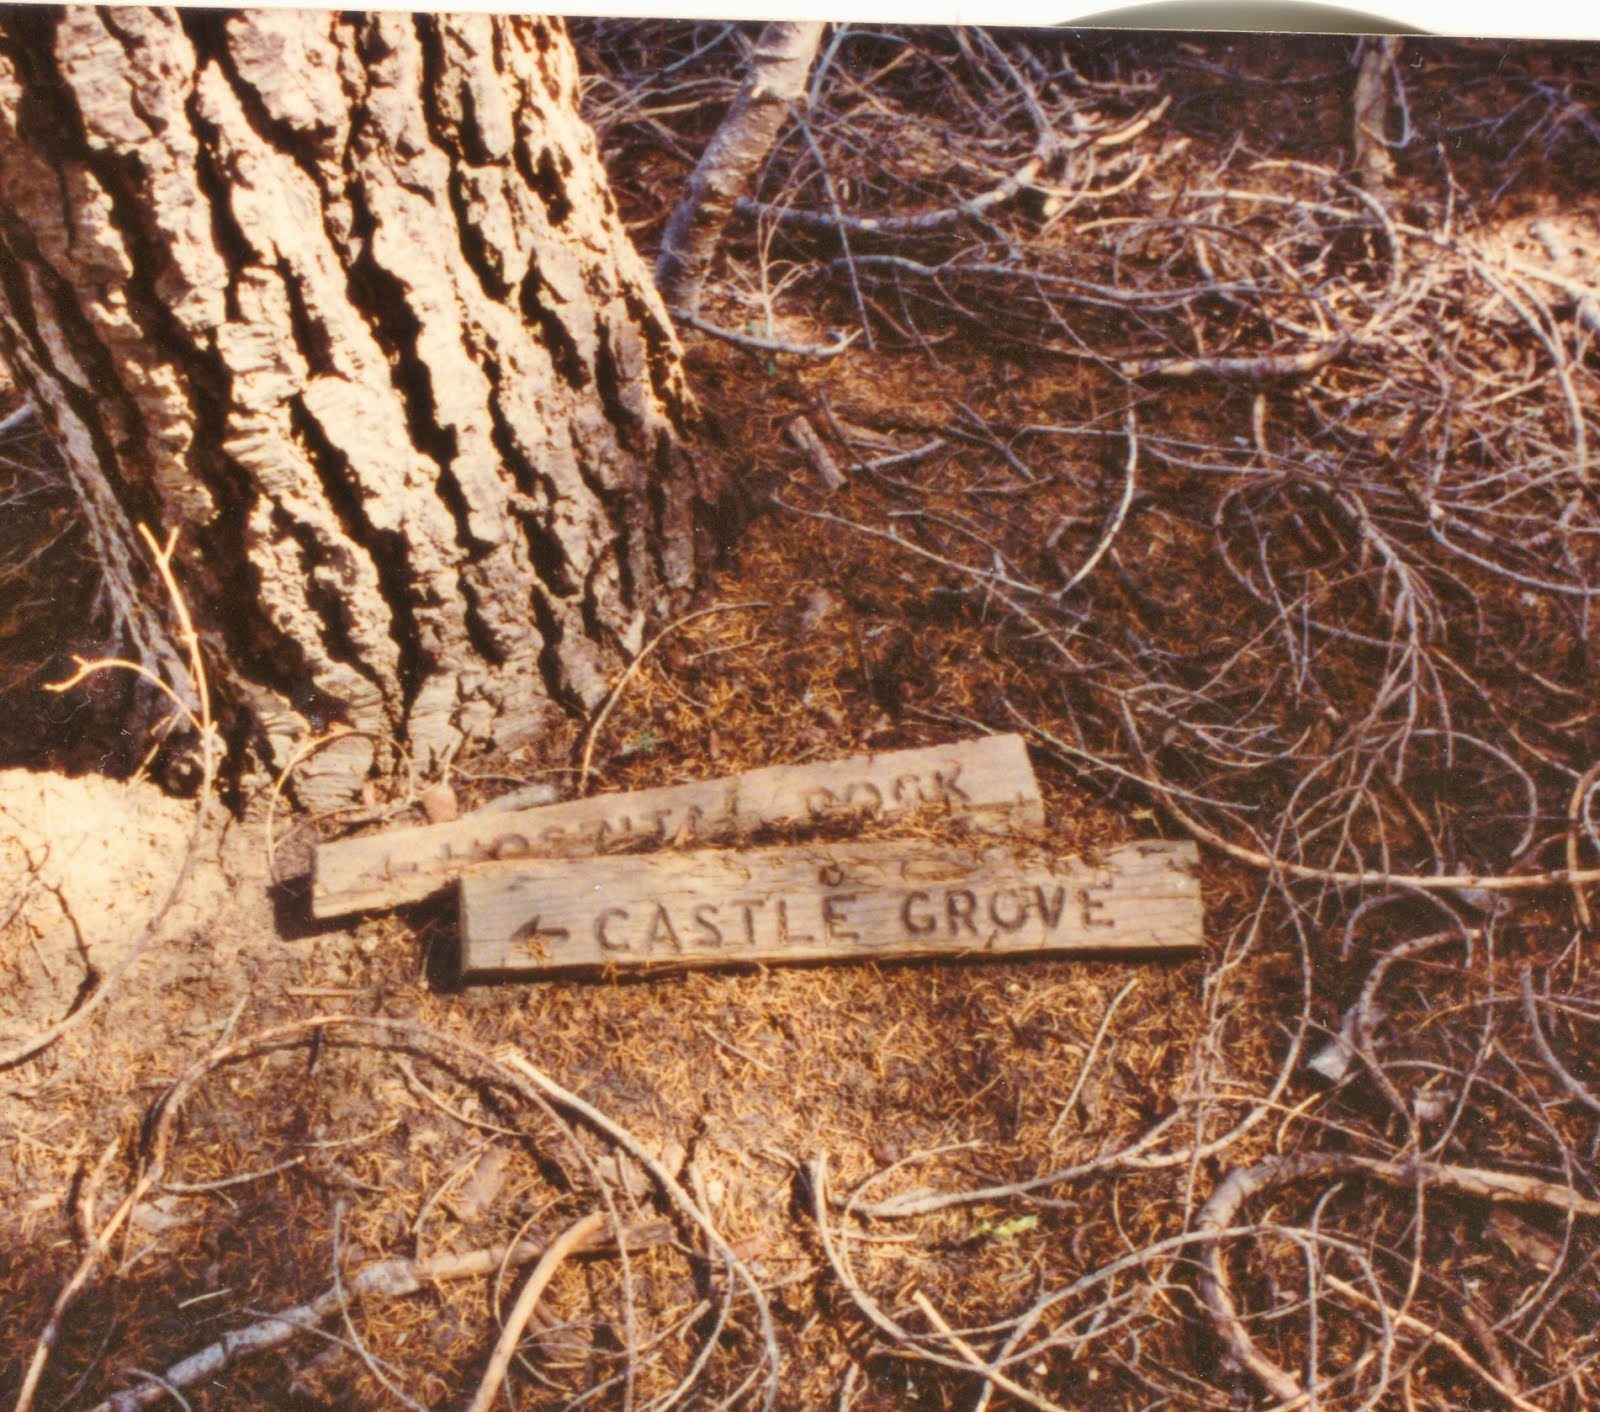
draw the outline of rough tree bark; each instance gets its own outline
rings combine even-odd
[[[691,410],[670,322],[623,228],[577,104],[576,62],[561,23],[519,17],[17,8],[0,13],[0,349],[60,442],[108,572],[108,591],[135,652],[179,683],[185,676],[133,525],[181,531],[180,574],[231,693],[281,753],[292,733],[335,720],[361,728],[325,766],[347,780],[370,763],[375,741],[403,740],[424,764],[473,737],[511,744],[546,731],[558,709],[595,703],[612,664],[638,645],[644,617],[692,585],[694,473],[682,445]]]

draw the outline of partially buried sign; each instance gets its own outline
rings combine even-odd
[[[484,815],[322,844],[317,849],[312,892],[313,915],[326,918],[366,908],[389,907],[426,897],[472,866],[507,859],[582,855],[655,845],[695,846],[747,837],[761,828],[867,817],[909,816],[926,810],[986,830],[1038,828],[1043,819],[1042,801],[1023,741],[1012,733],[935,746],[865,754],[838,760],[768,767],[718,779],[577,799],[521,811]]]
[[[1194,948],[1202,939],[1202,913],[1194,844],[1149,841],[1117,848],[1098,860],[1054,859],[1009,848],[953,849],[924,844],[822,845],[530,862],[483,869],[462,876],[460,892],[463,977],[475,976],[944,956],[1156,951]]]

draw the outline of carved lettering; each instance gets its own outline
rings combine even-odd
[[[914,804],[928,802],[928,796],[924,788],[923,777],[916,774],[903,774],[896,778],[892,787],[892,797],[897,804]]]
[[[578,831],[564,828],[558,825],[551,825],[541,830],[536,836],[537,851],[547,853],[560,853],[581,836]]]
[[[991,922],[1002,931],[1019,931],[1026,923],[1030,912],[1026,893],[1018,890],[998,890],[989,898],[988,913]],[[1015,913],[1002,911],[1002,900],[1011,898],[1016,907]]]
[[[834,792],[825,786],[819,786],[807,791],[804,797],[804,809],[810,818],[818,818],[836,810],[838,802]]]
[[[606,951],[620,951],[628,949],[626,943],[608,936],[607,925],[611,918],[619,918],[625,921],[629,915],[628,910],[621,908],[608,908],[601,911],[596,918],[594,928],[594,938],[599,947]]]
[[[954,937],[963,925],[970,934],[977,935],[977,929],[972,917],[977,905],[977,898],[973,892],[963,889],[947,891],[945,902],[945,909],[949,932]]]
[[[1047,901],[1046,889],[1041,885],[1036,885],[1033,890],[1039,913],[1047,928],[1052,931],[1056,929],[1060,921],[1066,899],[1066,886],[1058,886],[1054,888]]]
[[[970,805],[972,797],[958,784],[963,767],[959,761],[946,768],[935,772],[935,780],[942,794],[943,801],[948,804],[955,803]]]
[[[779,898],[776,903],[779,945],[796,945],[815,944],[816,938],[809,934],[791,934],[789,927],[788,905],[785,899]]]
[[[324,917],[419,899],[440,890],[471,867],[490,862],[634,851],[640,844],[677,845],[746,834],[757,826],[794,824],[843,816],[886,816],[930,805],[967,819],[977,830],[1038,823],[1042,808],[1022,740],[1015,736],[996,736],[934,747],[873,753],[836,761],[772,766],[719,780],[669,785],[630,793],[565,800],[487,818],[468,814],[448,823],[319,844],[312,887],[313,915]],[[636,924],[642,929],[653,902],[636,894],[612,894],[605,900],[632,908]],[[686,903],[673,901],[673,924],[683,938],[693,930]],[[731,942],[739,928],[725,901],[719,924]],[[592,913],[574,925],[586,948]],[[934,879],[924,878],[909,885],[934,887]],[[978,889],[981,901],[987,904],[989,883]],[[808,903],[808,924],[815,919],[815,903]],[[932,895],[942,908],[943,892]]]
[[[738,851],[709,850],[695,857],[652,854],[490,864],[468,871],[461,880],[462,975],[605,970],[621,965],[672,967],[807,959],[1039,954],[1069,951],[1187,948],[1200,943],[1202,918],[1193,844],[1173,845],[1160,854],[1117,849],[1098,867],[1074,860],[1048,864],[1027,850],[999,847],[980,852],[923,843],[826,844]]]
[[[844,805],[874,814],[881,812],[883,807],[883,794],[871,781],[859,781],[851,784],[847,787],[844,798]]]
[[[722,946],[725,936],[715,920],[718,909],[716,904],[703,903],[695,906],[692,911],[692,920],[699,933],[699,938],[708,946]]]
[[[756,945],[756,937],[754,923],[754,911],[764,905],[765,899],[751,901],[742,901],[736,904],[742,913],[743,929],[746,943],[751,946]]]
[[[545,927],[541,925],[541,918],[537,913],[528,923],[515,931],[510,939],[512,945],[519,947],[527,957],[537,960],[549,959],[552,943],[562,943],[568,940],[570,933],[567,928],[556,926]]]
[[[683,947],[664,904],[656,903],[656,910],[644,939],[645,949],[655,949],[663,935],[675,952],[682,952]]]
[[[1097,915],[1097,912],[1103,911],[1106,904],[1103,898],[1095,895],[1096,889],[1085,887],[1078,889],[1078,899],[1081,905],[1083,926],[1087,928],[1091,927],[1114,928],[1116,924],[1114,919]]]
[[[487,846],[487,856],[492,859],[499,860],[529,856],[533,850],[531,842],[524,834],[512,832],[496,836]]]
[[[842,910],[844,905],[855,900],[858,894],[833,894],[822,897],[822,917],[827,940],[831,942],[852,943],[861,941],[860,933],[847,927],[848,919]]]
[[[916,890],[906,894],[901,905],[901,921],[906,932],[914,936],[931,934],[937,928],[937,914],[926,910],[929,903],[929,895],[926,891]]]
[[[595,832],[594,844],[596,851],[603,851],[608,845],[628,842],[635,837],[636,830],[631,816],[623,814],[610,817],[602,817],[598,822]]]
[[[693,802],[687,807],[680,837],[685,841],[723,837],[732,831],[736,824],[737,806],[737,791],[730,789],[723,802],[724,808],[721,814],[712,814],[699,804]]]

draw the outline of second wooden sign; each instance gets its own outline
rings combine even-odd
[[[521,863],[467,873],[460,884],[462,976],[556,974],[576,971],[924,957],[1171,950],[1199,946],[1203,930],[1195,845],[1150,841],[1115,849],[1098,862],[1031,856],[1011,848],[968,850],[912,844],[807,845],[776,849],[705,851]]]

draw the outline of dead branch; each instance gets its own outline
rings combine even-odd
[[[921,1290],[912,1292],[912,1301],[938,1332],[979,1375],[986,1386],[998,1387],[1023,1402],[1044,1412],[1064,1412],[1060,1405],[1024,1387],[992,1364],[987,1362],[964,1340],[954,1331]]]
[[[1128,445],[1123,491],[1115,510],[1109,518],[1105,531],[1091,553],[1067,581],[1058,594],[1063,597],[1091,574],[1111,546],[1124,523],[1135,494],[1138,457],[1137,427],[1131,408],[1126,418],[1126,434]]]
[[[703,1235],[751,1299],[763,1329],[763,1355],[740,1383],[740,1393],[761,1383],[764,1406],[770,1407],[776,1392],[778,1353],[768,1305],[760,1286],[705,1213],[633,1135],[584,1100],[562,1089],[518,1053],[499,1059],[418,1023],[333,1013],[284,1024],[217,1047],[190,1065],[154,1106],[146,1124],[141,1169],[127,1196],[100,1230],[61,1293],[34,1356],[16,1412],[27,1412],[66,1313],[93,1280],[111,1241],[140,1201],[161,1183],[184,1109],[201,1084],[217,1071],[257,1057],[313,1043],[367,1046],[420,1056],[448,1072],[467,1071],[551,1118],[599,1193],[614,1232],[623,1275],[628,1350],[634,1347],[627,1234],[633,1228],[620,1219],[609,1186],[558,1111],[569,1113],[638,1160]],[[668,1405],[681,1399],[697,1380],[717,1346],[733,1295],[729,1290],[716,1325]],[[342,1307],[347,1291],[336,1285],[327,1308],[309,1324],[291,1310],[247,1331],[257,1341],[288,1320],[293,1330],[309,1327]],[[364,1277],[378,1288],[390,1281],[401,1287],[417,1269],[413,1262],[384,1263]],[[226,1357],[234,1357],[234,1345],[224,1338],[220,1346]],[[195,1358],[214,1359],[219,1353],[212,1347]],[[122,1395],[149,1395],[148,1385]],[[170,1371],[168,1381],[183,1385]]]
[[[768,155],[793,104],[800,99],[824,28],[820,22],[778,22],[767,25],[754,45],[746,77],[733,104],[705,150],[666,226],[656,266],[656,281],[670,309],[697,316],[704,281],[734,203]]]
[[[315,1329],[340,1311],[340,1291],[331,1288],[306,1303],[294,1306],[233,1331],[169,1367],[155,1384],[118,1392],[97,1405],[93,1412],[129,1412],[161,1402],[167,1385],[180,1389],[194,1386],[243,1358],[281,1346],[300,1333]],[[442,1255],[423,1260],[388,1258],[367,1265],[344,1282],[344,1296],[362,1299],[392,1299],[414,1294],[434,1283],[486,1278],[507,1265],[523,1265],[547,1256],[554,1247],[527,1241],[463,1253]],[[671,1239],[670,1228],[661,1222],[630,1226],[623,1239],[627,1245],[636,1249]],[[570,1248],[604,1251],[608,1244],[595,1226]]]
[[[606,1220],[604,1213],[593,1212],[580,1219],[561,1233],[542,1254],[507,1317],[475,1396],[468,1406],[468,1412],[487,1412],[494,1402],[521,1337],[544,1289],[568,1255],[603,1228]]]
[[[781,1361],[769,1305],[759,1284],[743,1261],[716,1229],[709,1216],[656,1157],[627,1130],[539,1070],[523,1055],[514,1051],[503,1054],[503,1063],[543,1096],[578,1115],[629,1154],[649,1174],[682,1214],[699,1229],[734,1277],[744,1286],[756,1308],[764,1344],[762,1361],[746,1375],[730,1402],[761,1378],[764,1408],[775,1404]],[[687,1387],[698,1374],[716,1341],[709,1339],[682,1386]],[[726,1314],[726,1305],[716,1324],[719,1332]]]
[[[833,492],[841,488],[848,482],[835,459],[805,416],[796,416],[790,420],[786,428],[786,436],[802,454],[827,491]]]
[[[85,1176],[78,1198],[77,1208],[81,1236],[87,1247],[73,1272],[58,1294],[28,1364],[13,1408],[15,1412],[30,1412],[51,1353],[59,1340],[66,1315],[97,1273],[116,1236],[127,1220],[143,1190],[138,1187],[120,1203],[103,1225],[97,1223],[96,1208],[100,1191],[111,1164],[121,1150],[121,1138],[115,1138],[104,1150],[99,1160]]]
[[[1532,986],[1531,967],[1526,965],[1521,970],[1521,991],[1523,1011],[1538,1051],[1546,1066],[1572,1098],[1593,1112],[1600,1113],[1600,1099],[1578,1080],[1561,1061],[1550,1044],[1541,1024],[1535,995]]]
[[[1336,338],[1319,346],[1294,353],[1228,356],[1128,359],[1119,364],[1120,371],[1127,377],[1155,377],[1173,379],[1204,377],[1257,381],[1304,376],[1317,371],[1340,357],[1348,346],[1348,339]]]
[[[1359,180],[1370,190],[1382,190],[1395,171],[1386,136],[1389,91],[1400,84],[1396,64],[1402,41],[1397,35],[1365,37],[1358,47],[1357,75],[1351,105],[1351,145],[1352,165]]]
[[[1251,1197],[1280,1186],[1341,1177],[1363,1177],[1405,1190],[1439,1188],[1492,1201],[1542,1205],[1585,1220],[1600,1219],[1600,1201],[1582,1196],[1570,1188],[1521,1174],[1416,1160],[1388,1161],[1346,1153],[1312,1152],[1276,1158],[1231,1173],[1219,1184],[1196,1218],[1195,1231],[1207,1239],[1201,1251],[1200,1294],[1216,1328],[1234,1356],[1273,1397],[1289,1402],[1304,1395],[1300,1382],[1261,1353],[1238,1312],[1222,1262],[1223,1233],[1236,1227],[1240,1210]],[[1508,1393],[1489,1375],[1497,1392]]]
[[[848,334],[838,333],[827,344],[803,344],[722,327],[697,316],[680,313],[676,316],[679,322],[709,335],[738,346],[761,352],[825,359],[837,357],[848,349],[860,335],[859,331]]]

